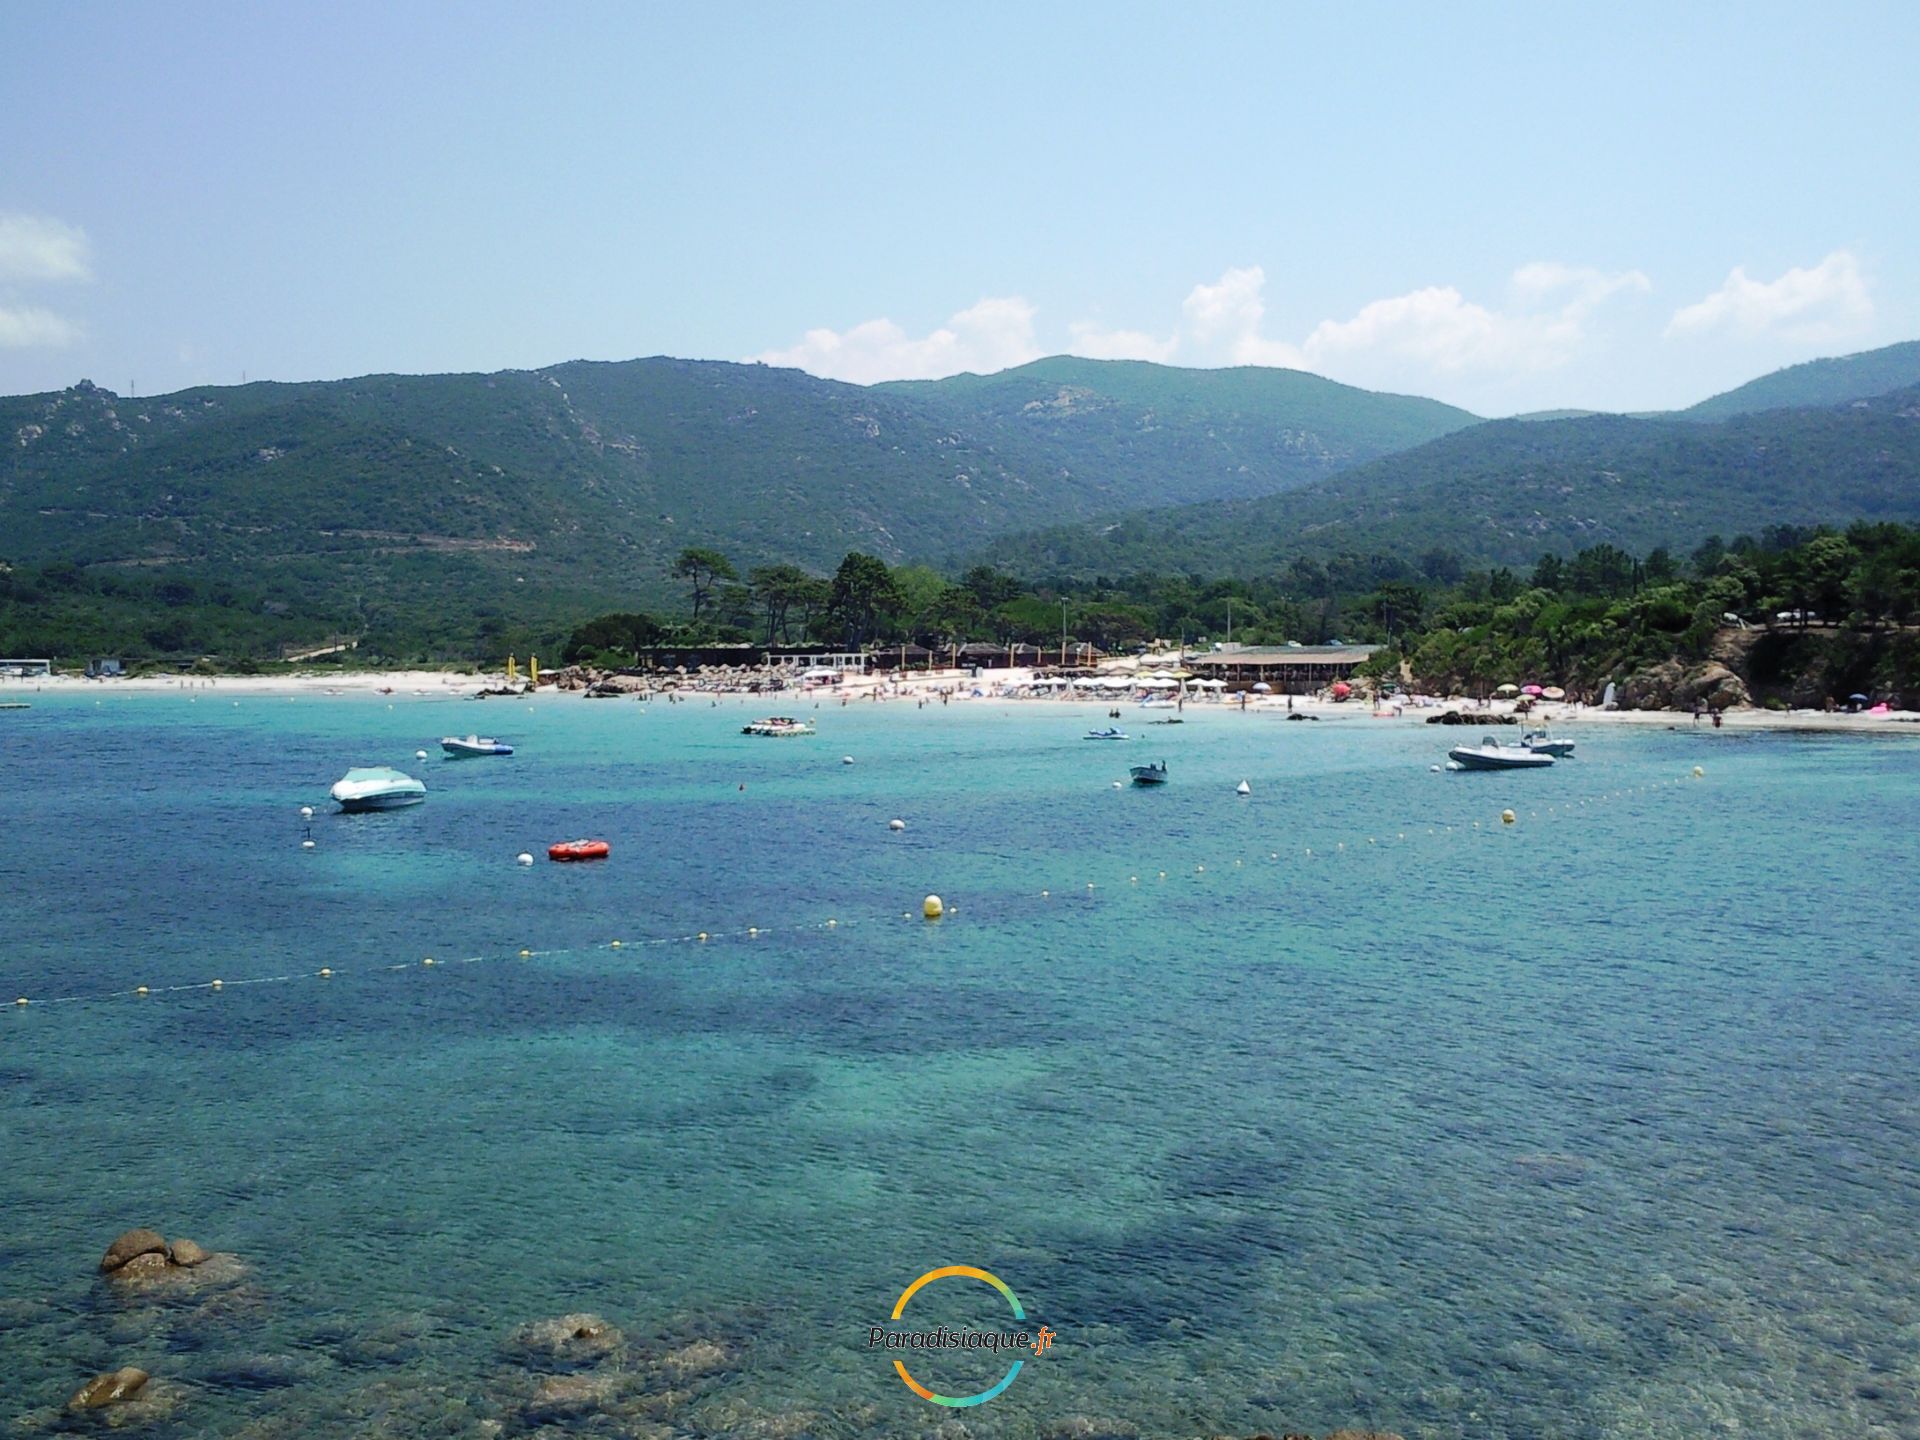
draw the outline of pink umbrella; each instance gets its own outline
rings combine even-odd
[[[1536,684],[1529,684],[1522,687],[1522,693],[1537,697],[1543,695],[1543,687]]]

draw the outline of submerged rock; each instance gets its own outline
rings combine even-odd
[[[110,1245],[99,1264],[100,1273],[111,1273],[119,1270],[136,1257],[158,1253],[164,1262],[167,1246],[165,1238],[153,1229],[137,1228],[124,1233]]]
[[[678,1381],[727,1369],[731,1363],[730,1353],[720,1345],[710,1340],[698,1340],[664,1355],[659,1362],[659,1368],[670,1380]]]
[[[506,1347],[510,1355],[527,1365],[578,1368],[595,1364],[618,1351],[624,1344],[624,1334],[604,1318],[590,1313],[578,1312],[520,1325],[509,1337]]]
[[[140,1391],[151,1378],[146,1371],[133,1367],[123,1367],[118,1371],[100,1374],[74,1394],[69,1401],[67,1408],[76,1412],[97,1409],[126,1401]]]
[[[1124,1419],[1070,1415],[1042,1426],[1039,1432],[1043,1440],[1135,1440],[1140,1434],[1138,1427]]]

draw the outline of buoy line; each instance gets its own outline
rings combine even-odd
[[[775,935],[833,931],[865,923],[860,919],[830,918],[783,927],[752,926],[627,940],[623,937],[587,945],[546,949],[521,948],[509,955],[471,955],[449,960],[424,955],[420,960],[371,965],[358,972],[329,967],[231,980],[221,978],[159,986],[139,985],[117,990],[39,998],[21,995],[3,1009],[19,1012],[43,1007],[138,999],[200,991],[216,993],[232,988],[287,984],[302,980],[330,980],[358,973],[396,973],[456,964],[467,965],[579,955],[597,952],[758,939]],[[1659,779],[1601,794],[1562,800],[1526,813],[1530,822],[1572,816],[1578,808],[1663,791],[1705,778],[1705,769],[1695,764],[1688,776]],[[1419,844],[1426,838],[1493,836],[1518,828],[1519,813],[1510,807],[1497,812],[1490,822],[1428,824],[1424,836],[1395,828],[1390,844]],[[1273,865],[1292,860],[1321,860],[1360,853],[1358,838],[1350,850],[1346,840],[1336,840],[1329,851],[1323,838],[1319,850],[1290,841],[1286,850],[1261,848],[1258,853],[1233,857],[1230,868],[1215,858],[1215,870],[1245,869],[1244,860]],[[930,893],[922,903],[921,917],[935,921],[960,909]],[[1084,891],[1075,892],[1075,881],[1062,888],[1062,895],[1076,893],[1082,904],[1099,904],[1101,884],[1085,880]],[[1208,875],[1208,862],[1196,862],[1187,874],[1198,882]],[[1381,835],[1364,836],[1367,847],[1381,848]],[[1040,900],[1052,900],[1052,886],[1038,891]],[[1124,884],[1137,888],[1140,875],[1130,874]],[[1157,882],[1167,882],[1170,872],[1158,870]],[[914,918],[912,910],[902,912],[902,919]]]

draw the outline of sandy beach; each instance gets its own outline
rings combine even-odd
[[[504,671],[477,673],[412,670],[389,672],[301,673],[266,676],[135,676],[93,680],[73,673],[31,678],[0,677],[0,702],[31,702],[35,694],[76,695],[172,694],[229,698],[301,696],[444,700],[510,684]],[[1038,677],[1032,669],[986,671],[977,679],[964,669],[917,672],[897,681],[885,674],[850,677],[841,685],[758,694],[735,689],[684,688],[682,703],[721,702],[749,709],[841,704],[1058,706],[1101,720],[1114,709],[1136,725],[1166,716],[1164,709],[1143,710],[1137,700],[1025,693]],[[1420,724],[1449,709],[1500,723],[1515,710],[1514,702],[1463,697],[1414,697],[1391,709],[1377,709],[1361,694],[1339,702],[1323,694],[1287,696],[1254,696],[1243,706],[1237,693],[1213,698],[1188,697],[1178,713],[1185,717],[1240,715],[1255,721],[1282,719],[1291,712],[1317,720],[1373,725]],[[1747,707],[1723,711],[1721,731],[1780,731],[1920,735],[1920,712],[1853,713]],[[1608,710],[1561,702],[1537,706],[1522,722],[1563,729],[1595,724],[1713,729],[1712,717],[1673,710]],[[529,698],[544,704],[584,699],[583,690],[560,688],[544,681]],[[697,685],[699,677],[685,677],[682,686]],[[1471,731],[1471,719],[1458,728]]]

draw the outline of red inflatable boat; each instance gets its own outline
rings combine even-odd
[[[559,862],[591,860],[605,858],[611,853],[608,841],[596,839],[581,839],[568,842],[561,842],[551,845],[547,852],[550,860]]]

